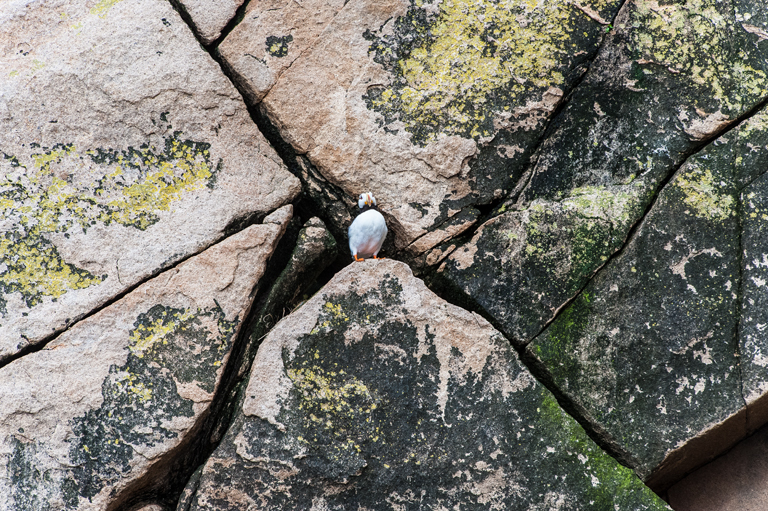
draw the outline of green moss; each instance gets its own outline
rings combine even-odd
[[[46,297],[57,299],[70,290],[82,289],[101,283],[106,277],[93,275],[64,261],[50,239],[50,234],[59,233],[68,236],[72,233],[85,232],[93,225],[117,223],[143,231],[159,220],[157,212],[166,211],[186,193],[213,185],[217,172],[209,158],[209,144],[180,139],[178,132],[165,140],[165,146],[161,151],[148,147],[124,150],[100,149],[79,153],[73,145],[61,144],[32,153],[21,159],[29,162],[29,167],[23,165],[16,155],[2,155],[10,170],[0,175],[0,217],[11,226],[0,237],[0,297],[11,293],[20,293],[27,307],[34,307]],[[4,301],[0,298],[0,314],[5,314]]]
[[[425,144],[444,135],[457,135],[477,139],[494,133],[493,120],[532,99],[539,100],[548,87],[565,86],[568,56],[581,49],[588,48],[600,37],[596,23],[565,1],[535,2],[524,0],[486,0],[475,2],[464,0],[448,0],[428,6],[435,10],[430,12],[421,0],[413,0],[407,15],[395,21],[395,36],[366,34],[372,42],[370,49],[375,59],[395,76],[394,83],[388,87],[373,90],[365,97],[368,107],[383,114],[387,123],[401,119],[417,143]],[[617,2],[600,0],[589,3],[598,10],[609,8]]]
[[[591,300],[589,293],[581,293],[555,320],[546,331],[543,339],[535,344],[536,354],[553,373],[557,381],[569,381],[574,380],[581,370],[579,365],[571,356],[574,352],[588,325],[592,312],[590,304]]]
[[[663,502],[655,496],[651,490],[642,483],[632,470],[623,466],[596,445],[587,435],[583,428],[562,410],[552,395],[546,392],[539,409],[543,426],[557,438],[561,439],[561,447],[567,451],[570,457],[578,459],[574,465],[582,468],[582,473],[573,473],[572,476],[583,478],[582,488],[585,494],[583,501],[590,503],[590,509],[633,509],[662,510],[667,509]]]

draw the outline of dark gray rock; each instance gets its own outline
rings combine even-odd
[[[524,369],[508,342],[483,319],[440,300],[400,262],[386,260],[351,264],[307,303],[278,324],[260,347],[245,395],[243,410],[204,469],[191,509],[390,509],[398,506],[431,508],[475,507],[486,509],[573,510],[590,509],[653,510],[669,509],[629,471],[617,463],[588,438],[582,428],[559,407],[553,396]]]
[[[697,466],[720,454],[762,423],[765,405],[756,406],[767,390],[763,354],[765,338],[760,332],[767,293],[762,278],[762,255],[765,251],[763,204],[764,163],[768,155],[768,132],[763,111],[689,159],[664,189],[631,241],[531,345],[528,352],[541,363],[540,368],[584,413],[626,457],[639,474],[654,488],[664,488]]]
[[[594,62],[560,114],[553,121],[548,134],[538,150],[530,181],[519,199],[496,211],[498,216],[485,223],[472,238],[444,261],[436,283],[475,309],[484,311],[514,342],[528,343],[625,241],[630,230],[642,216],[659,186],[693,151],[744,116],[768,97],[768,43],[755,26],[765,30],[766,2],[740,2],[737,8],[711,0],[661,5],[654,1],[636,0],[625,2]]]

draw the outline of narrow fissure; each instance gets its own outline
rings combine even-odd
[[[266,214],[256,214],[238,219],[234,219],[223,231],[221,235],[196,251],[188,254],[170,265],[157,268],[141,280],[134,284],[82,315],[67,321],[65,326],[40,340],[23,348],[16,353],[0,360],[0,371],[6,366],[23,357],[42,350],[49,344],[61,335],[83,321],[88,319],[121,300],[141,286],[158,276],[177,267],[211,247],[221,242],[230,236],[252,225],[260,224]]]
[[[305,156],[297,154],[291,145],[283,139],[278,130],[257,105],[246,104],[251,118],[277,152],[290,171],[302,181],[302,195],[297,204],[297,216],[303,220],[313,215],[321,218],[339,241],[345,240],[346,236],[334,219],[327,214],[327,208],[308,195],[307,191],[312,184],[318,184],[329,196],[328,203],[345,210],[353,209],[351,198],[344,200],[346,193],[324,179]],[[516,348],[521,359],[536,378],[555,395],[561,407],[578,422],[598,445],[620,463],[631,468],[637,464],[588,414],[556,387],[546,367],[524,348]],[[539,333],[526,342],[528,344],[549,327],[572,302],[578,298],[593,279],[623,253],[654,206],[660,194],[690,157],[752,116],[768,104],[768,97],[726,127],[682,153],[680,162],[659,182],[645,211],[630,228],[621,247],[596,269],[586,283],[568,300],[560,307]],[[586,77],[594,61],[594,57],[587,64],[567,95],[548,119],[546,127],[536,141],[527,165],[528,169],[520,178],[524,183],[504,197],[490,203],[476,207],[481,213],[477,222],[459,236],[448,240],[459,246],[471,239],[481,225],[499,214],[498,209],[502,204],[517,200],[533,175],[541,146],[551,133],[552,125],[570,101],[574,93]],[[431,289],[445,300],[480,314],[509,339],[509,335],[490,315],[475,304],[459,302],[429,285]],[[349,262],[343,249],[334,262],[318,279],[315,285],[317,290]],[[238,10],[239,16],[232,20],[218,40],[208,46],[209,50],[218,46],[242,19],[248,0]],[[241,94],[246,97],[240,85],[215,51],[208,51]],[[230,394],[229,404],[237,402],[237,390],[234,396]],[[596,55],[601,51],[606,39],[604,36]],[[390,257],[399,259],[392,251]],[[169,0],[175,7],[177,0]],[[624,6],[625,2],[617,11],[617,15]],[[233,388],[242,382],[238,381]]]
[[[212,454],[232,422],[238,408],[237,404],[263,332],[258,327],[265,323],[262,316],[265,300],[278,277],[284,269],[297,240],[299,228],[299,220],[293,219],[269,260],[264,274],[258,284],[258,290],[238,335],[234,341],[219,384],[206,415],[188,436],[188,440],[164,456],[153,469],[122,492],[115,500],[120,504],[109,511],[129,511],[139,505],[150,503],[160,505],[167,509],[175,509],[181,495],[192,475]]]
[[[234,16],[225,26],[221,31],[220,36],[208,46],[209,49],[216,48],[221,44],[234,29],[245,17],[246,12],[251,0],[245,0],[236,11]],[[179,0],[170,0],[173,2],[177,2]]]

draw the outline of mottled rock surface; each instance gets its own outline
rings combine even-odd
[[[768,157],[768,112],[762,111],[689,159],[666,186],[628,245],[529,347],[551,375],[555,384],[577,402],[624,452],[629,462],[654,487],[661,487],[722,452],[762,424],[758,417],[765,417],[766,375],[764,369],[765,336],[759,334],[767,292],[762,277],[762,260],[768,248],[760,231],[765,225],[764,194],[759,191],[765,177],[764,163]]]
[[[297,154],[305,156],[327,182],[351,196],[373,189],[393,231],[395,245],[418,254],[470,227],[474,206],[500,199],[516,186],[532,151],[553,112],[585,68],[621,2],[605,0],[590,6],[561,1],[533,4],[517,0],[469,2],[459,0],[431,3],[399,0],[334,2],[321,0],[312,2],[250,3],[244,20],[221,45],[219,53],[251,103],[261,102],[262,111]],[[462,222],[450,220],[462,212]]]
[[[176,0],[189,17],[194,29],[204,44],[208,45],[220,38],[222,31],[235,16],[238,8],[243,4],[245,0]]]
[[[447,289],[459,294],[474,307],[484,311],[518,344],[527,344],[584,285],[618,248],[622,247],[631,228],[641,218],[660,184],[704,141],[709,140],[768,97],[768,43],[754,27],[768,28],[766,2],[737,2],[734,6],[712,0],[670,3],[662,6],[656,1],[636,0],[625,2],[593,64],[541,145],[531,178],[520,199],[509,201],[465,244],[452,253],[443,264],[439,278]]]
[[[348,266],[302,307],[280,322],[264,341],[255,360],[241,414],[203,470],[197,491],[189,509],[392,509],[415,506],[433,509],[471,506],[488,509],[619,509],[624,510],[669,509],[632,474],[599,449],[519,362],[509,343],[482,318],[444,302],[426,288],[402,262],[372,261]]]
[[[263,216],[293,199],[299,191],[298,180],[290,175],[251,120],[238,92],[206,53],[168,2],[160,0],[85,1],[5,2],[0,19],[0,103],[0,361],[55,334],[84,315],[153,275],[221,239],[232,224]]]
[[[123,490],[146,475],[174,450],[189,444],[191,435],[205,417],[232,347],[266,264],[290,217],[290,205],[263,224],[252,226],[150,280],[120,300],[67,330],[41,351],[23,357],[0,369],[0,496],[0,508],[4,511],[37,510],[80,510],[115,509]],[[155,479],[144,483],[151,488]]]

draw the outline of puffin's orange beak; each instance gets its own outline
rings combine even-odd
[[[372,204],[372,202],[370,193],[369,193],[365,195],[365,200],[364,202],[366,206],[371,206]]]

